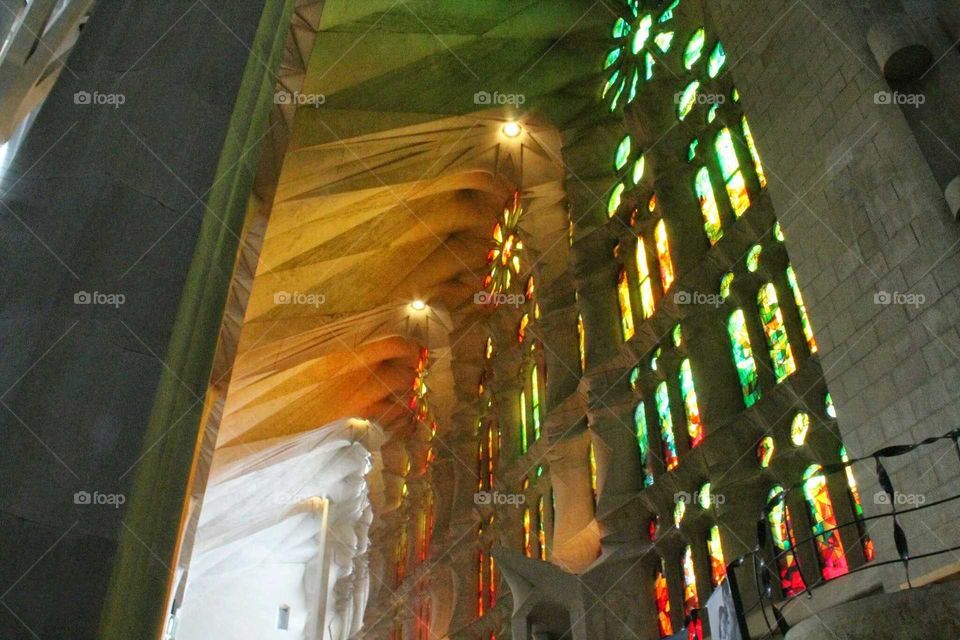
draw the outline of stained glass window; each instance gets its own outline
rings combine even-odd
[[[730,129],[724,128],[717,135],[715,145],[716,152],[722,172],[731,205],[737,217],[742,215],[750,206],[750,199],[735,150]]]
[[[687,158],[688,162],[693,162],[696,158],[697,151],[699,144],[699,139],[695,138],[691,142],[688,147]]]
[[[781,225],[778,220],[774,225],[773,230],[775,239],[779,242],[784,242],[785,238],[783,234]]]
[[[795,554],[795,541],[789,509],[785,503],[782,486],[774,486],[768,495],[768,502],[779,497],[768,513],[768,522],[771,528],[772,538],[777,566],[779,571],[781,588],[786,598],[795,595],[805,590],[805,583],[801,575]]]
[[[710,482],[704,482],[698,490],[697,495],[698,503],[702,509],[706,510],[711,508],[712,504],[712,486]]]
[[[662,53],[668,53],[674,38],[674,32],[664,32],[657,35],[653,40]]]
[[[818,348],[813,331],[797,280],[795,273],[791,265],[788,265],[786,272],[789,285],[791,289],[798,312],[800,318],[801,324],[808,347],[811,353],[816,353]]]
[[[478,571],[477,614],[479,618],[485,615],[485,579],[486,559],[484,551],[480,550],[478,553]],[[482,536],[482,526],[480,532]]]
[[[791,424],[791,442],[798,447],[802,446],[805,442],[810,426],[810,416],[804,412],[799,412],[794,418]]]
[[[539,440],[541,436],[541,412],[540,393],[539,368],[535,363],[531,371],[531,410],[533,422],[534,434],[534,439]]]
[[[733,354],[746,406],[751,407],[759,399],[761,394],[756,365],[753,355],[743,311],[739,309],[731,314],[728,321],[728,331],[732,346]]]
[[[487,571],[488,569],[488,604],[491,609],[496,605],[496,593],[497,589],[496,576],[496,562],[492,554],[488,554]]]
[[[715,103],[708,108],[706,120],[708,124],[712,124],[715,120],[719,111],[720,105],[719,103]]]
[[[718,42],[710,54],[708,61],[708,74],[710,78],[714,78],[717,76],[724,65],[726,60],[726,53],[722,44],[723,43]]]
[[[674,346],[678,348],[682,347],[683,341],[683,334],[682,329],[680,324],[678,323],[672,331],[672,339]]]
[[[488,336],[486,343],[485,350],[485,357],[488,361],[492,358],[494,351],[493,338]]]
[[[519,343],[523,343],[525,341],[527,329],[530,323],[530,317],[528,313],[524,313],[520,321],[517,333]]]
[[[864,514],[857,483],[854,474],[852,466],[847,465],[845,471],[850,499],[853,506],[858,532],[859,539],[863,547],[864,554],[866,561],[871,562],[875,557],[875,546],[866,529],[864,521]],[[844,445],[841,445],[839,451],[842,462],[848,463],[850,459]]]
[[[669,593],[662,558],[660,564],[656,570],[654,578],[654,583],[655,597],[658,613],[658,627],[660,638],[666,638],[674,634],[670,614],[670,610]]]
[[[770,466],[775,449],[775,444],[773,438],[769,436],[767,436],[761,439],[757,447],[757,458],[759,463],[762,468],[766,468]]]
[[[627,134],[621,141],[616,149],[614,161],[614,168],[618,171],[626,165],[631,152],[631,137]]]
[[[529,429],[527,411],[526,392],[521,390],[519,399],[520,409],[520,419],[521,453],[526,454],[529,448]]]
[[[590,485],[594,501],[596,504],[598,497],[598,471],[596,455],[594,444],[591,442],[589,446],[588,455],[588,459],[590,478]]]
[[[837,416],[836,410],[833,402],[831,394],[828,392],[825,397],[825,409],[828,416],[835,419]]]
[[[643,177],[645,169],[645,158],[641,155],[635,162],[633,167],[632,176],[631,174],[632,181],[635,185],[639,184]]]
[[[674,513],[673,511],[674,524],[676,528],[680,528],[682,522],[685,515],[686,507],[686,503],[685,499],[679,499],[675,504]]]
[[[817,547],[821,565],[821,572],[824,578],[829,580],[848,573],[848,566],[843,545],[837,525],[836,517],[827,485],[826,477],[821,473],[822,466],[814,464],[807,468],[804,474],[803,492],[809,508],[812,523],[812,532],[816,537]]]
[[[656,392],[656,399],[664,461],[667,472],[673,470],[679,464],[674,435],[673,424],[667,383],[664,381],[658,385]]]
[[[640,375],[639,365],[636,365],[631,371],[629,375],[629,384],[631,391],[636,391],[638,388],[639,377]]]
[[[714,587],[718,586],[722,583],[726,576],[726,566],[721,541],[719,526],[715,525],[711,527],[707,544],[711,563],[711,580]]]
[[[493,233],[494,246],[490,250],[487,256],[488,272],[483,281],[483,287],[493,294],[509,289],[512,281],[513,274],[519,275],[521,267],[521,258],[524,246],[517,233],[519,221],[523,214],[524,210],[521,204],[519,192],[515,192],[512,199],[504,209],[501,220],[496,224]]]
[[[634,418],[636,435],[638,442],[640,457],[640,461],[644,476],[643,483],[645,487],[653,484],[654,480],[649,468],[649,443],[646,416],[645,403],[641,401],[637,406],[634,413]]]
[[[578,314],[577,326],[578,336],[578,341],[579,357],[581,373],[585,372],[586,364],[586,335],[584,322],[582,314]]]
[[[523,529],[522,534],[522,538],[524,553],[528,558],[532,558],[533,554],[531,528],[531,511],[529,507],[524,508],[522,525]]]
[[[677,116],[679,120],[683,121],[693,109],[696,104],[697,93],[700,85],[698,81],[693,81],[679,94],[678,99]]]
[[[693,557],[693,551],[691,546],[687,544],[682,559],[682,571],[684,591],[683,593],[684,605],[684,613],[685,617],[691,617],[700,606],[696,582],[696,574]],[[700,640],[702,637],[702,623],[698,617],[689,623],[688,630],[688,638],[691,640]]]
[[[730,296],[731,290],[732,285],[734,280],[734,274],[731,272],[727,272],[721,279],[720,290],[719,292],[721,297],[725,300]]]
[[[742,116],[741,125],[745,140],[752,159],[759,183],[761,188],[765,188],[767,184],[767,180],[758,151],[756,147],[755,141],[745,116]]]
[[[704,432],[691,368],[690,359],[684,359],[680,366],[679,381],[685,408],[688,432],[691,449],[697,446],[704,440]]]
[[[762,248],[759,244],[751,247],[748,252],[746,259],[746,267],[749,272],[756,272],[759,267],[759,260],[762,253]]]
[[[614,188],[608,201],[608,216],[612,218],[616,213],[622,201],[622,196],[626,188],[623,183],[618,183]]]
[[[540,559],[545,561],[547,558],[547,550],[545,526],[545,501],[543,496],[539,496],[537,509],[538,513],[538,540]]]
[[[624,341],[629,341],[635,334],[635,328],[633,318],[629,287],[627,279],[627,274],[625,269],[621,269],[618,280],[618,297],[621,316],[621,328]]]
[[[669,241],[666,228],[665,221],[661,219],[658,223],[655,229],[655,237],[661,280],[664,292],[668,291],[672,285],[675,279],[673,264],[670,253]]]
[[[655,515],[649,519],[648,524],[648,532],[649,538],[651,542],[655,542],[657,538],[657,534],[659,523],[659,518]]]
[[[631,52],[635,54],[639,53],[644,47],[650,35],[653,22],[651,15],[647,14],[641,20],[638,26],[631,44]]]
[[[689,71],[694,65],[701,57],[705,42],[705,30],[700,27],[694,34],[689,41],[684,52],[684,67]]]
[[[655,372],[658,368],[658,361],[662,353],[662,349],[658,346],[654,351],[653,355],[651,356],[650,363],[650,369]]]
[[[711,244],[718,242],[723,236],[723,231],[718,206],[707,167],[701,167],[696,174],[695,183],[695,188],[704,222],[705,231]]]
[[[639,289],[641,301],[643,318],[648,318],[652,316],[655,310],[655,304],[644,240],[642,236],[637,238],[636,252],[635,257],[639,280]]]
[[[761,319],[767,339],[769,350],[777,382],[781,381],[796,371],[796,365],[786,331],[775,288],[772,283],[768,283],[760,289],[758,296],[758,303]]]

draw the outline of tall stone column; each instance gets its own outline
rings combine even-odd
[[[5,277],[0,312],[4,356],[0,365],[0,551],[5,559],[0,570],[4,607],[0,609],[0,636],[12,638],[150,638],[158,630],[217,337],[258,155],[257,146],[265,131],[292,1],[234,0],[139,2],[101,0],[58,82],[38,116],[0,189],[0,259]]]

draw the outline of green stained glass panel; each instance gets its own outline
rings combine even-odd
[[[741,309],[737,309],[729,317],[727,326],[732,348],[733,356],[746,406],[751,407],[759,399],[761,395],[756,364],[753,355],[744,314]]]
[[[644,47],[649,39],[653,21],[652,16],[647,13],[641,20],[634,35],[631,46],[631,50],[633,54],[639,53]]]
[[[708,61],[708,74],[710,78],[715,78],[723,67],[726,60],[726,54],[722,43],[718,42],[710,54]]]
[[[622,196],[625,190],[625,185],[622,183],[618,183],[614,188],[608,201],[608,216],[613,218],[622,201]]]
[[[634,418],[636,434],[639,448],[641,465],[643,469],[644,477],[644,487],[654,484],[654,480],[649,468],[649,443],[645,407],[645,402],[640,402],[635,409]]]
[[[679,464],[674,436],[673,423],[670,405],[669,394],[666,381],[661,382],[656,391],[656,399],[664,461],[667,471],[673,470]]]
[[[720,296],[725,300],[730,296],[731,290],[732,285],[734,280],[734,275],[732,272],[728,272],[721,278],[720,291]]]
[[[768,283],[760,289],[758,296],[758,305],[761,319],[767,339],[771,359],[773,363],[776,380],[780,382],[796,371],[796,365],[785,327],[775,288],[772,283]]]
[[[698,81],[693,81],[686,87],[680,95],[678,100],[677,115],[679,120],[684,120],[694,107],[696,103],[697,93],[700,85]]]
[[[707,167],[701,167],[696,175],[695,182],[695,189],[704,221],[705,230],[710,243],[714,244],[722,238],[723,232],[718,206]]]
[[[631,137],[628,135],[622,139],[617,148],[615,153],[614,166],[618,171],[624,167],[628,161],[631,150]]]
[[[640,183],[643,177],[645,168],[645,158],[641,154],[640,158],[635,161],[632,174],[632,180],[635,185]]]
[[[694,65],[700,58],[702,54],[705,42],[705,30],[700,27],[694,34],[689,41],[684,52],[684,67],[689,71]]]
[[[657,35],[654,39],[655,44],[662,53],[667,53],[669,50],[674,38],[674,32],[665,32]]]

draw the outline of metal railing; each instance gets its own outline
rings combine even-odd
[[[784,635],[790,627],[783,614],[784,607],[795,599],[804,596],[811,598],[817,588],[861,572],[891,565],[902,565],[908,588],[913,588],[910,572],[910,562],[959,551],[960,545],[945,547],[918,554],[911,554],[908,538],[901,522],[901,517],[940,506],[960,499],[959,494],[905,508],[898,508],[897,490],[884,464],[884,460],[904,456],[922,448],[949,440],[960,462],[960,427],[937,437],[930,437],[914,444],[887,446],[868,455],[834,464],[823,465],[817,474],[825,477],[839,473],[847,474],[847,469],[856,463],[873,461],[879,486],[891,508],[890,512],[868,516],[855,514],[854,519],[831,527],[824,527],[801,539],[796,537],[790,517],[784,517],[789,543],[785,549],[780,548],[771,540],[770,515],[773,510],[785,504],[789,495],[804,487],[805,479],[769,497],[757,521],[756,530],[756,545],[752,550],[729,563],[727,567],[727,578],[730,582],[738,622],[743,640],[751,640],[746,617],[759,608],[768,631],[760,638],[769,638]],[[815,546],[827,536],[844,528],[856,527],[859,532],[865,531],[866,522],[886,519],[893,521],[892,536],[898,558],[883,560],[872,559],[829,580],[823,577],[819,566],[815,567],[818,579],[810,581],[799,551],[803,545],[811,544]],[[778,580],[780,561],[790,554],[803,580],[803,589],[793,594],[777,600],[774,589],[774,575]],[[756,602],[746,609],[743,604],[743,591],[736,572],[746,566],[752,566]],[[773,559],[773,567],[765,560],[768,552]],[[858,538],[863,542],[865,534],[859,533]],[[875,526],[871,532],[878,533]],[[774,621],[768,615],[768,608]],[[694,621],[700,616],[693,615]]]

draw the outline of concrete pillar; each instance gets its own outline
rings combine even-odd
[[[0,365],[0,477],[4,486],[0,507],[0,552],[5,557],[0,582],[10,586],[0,618],[0,637],[148,638],[158,631],[213,356],[257,158],[256,147],[265,130],[292,2],[265,3],[261,0],[142,3],[102,0],[9,171],[0,203],[0,260],[6,275],[0,329],[6,355]],[[111,572],[116,599],[106,599]]]

